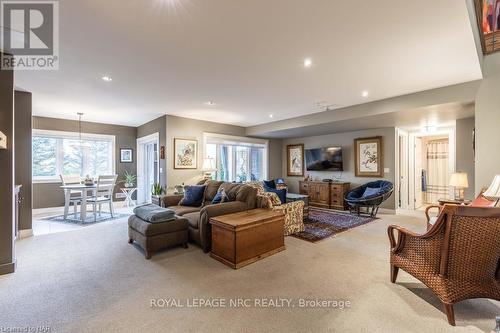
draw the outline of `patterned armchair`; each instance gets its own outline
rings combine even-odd
[[[250,182],[249,185],[258,189],[257,198],[257,208],[266,208],[281,211],[285,214],[285,236],[304,231],[303,215],[304,203],[303,201],[298,201],[282,204],[277,194],[270,192],[265,192],[264,188],[261,182]]]

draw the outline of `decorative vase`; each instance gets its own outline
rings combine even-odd
[[[123,185],[127,188],[131,188],[135,185],[132,183],[126,183]]]

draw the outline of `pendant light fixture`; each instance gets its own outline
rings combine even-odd
[[[82,149],[83,148],[91,147],[89,146],[91,145],[83,141],[82,136],[82,117],[84,114],[80,112],[77,113],[79,119],[78,120],[78,129],[79,137],[78,144],[77,146]]]

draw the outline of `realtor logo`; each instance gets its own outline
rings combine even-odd
[[[57,70],[59,61],[58,8],[58,1],[48,1],[44,0],[36,1],[26,1],[0,0],[1,8],[1,36],[0,47],[3,52],[8,54],[1,57],[1,69],[29,70]]]

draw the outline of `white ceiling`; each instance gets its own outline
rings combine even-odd
[[[60,70],[52,72],[36,71],[16,72],[16,85],[33,92],[34,115],[76,119],[76,112],[85,112],[84,120],[136,126],[166,114],[245,126],[249,126],[324,111],[313,105],[319,101],[343,107],[482,78],[481,71],[465,2],[453,0],[427,0],[409,1],[387,0],[343,1],[321,0],[254,0],[250,1],[218,0],[60,0]],[[302,64],[305,57],[312,57],[313,67],[306,70]],[[106,73],[114,80],[108,83],[100,79]],[[205,102],[212,100],[218,104],[214,107],[206,106]],[[367,98],[360,97],[363,90],[371,92]]]

